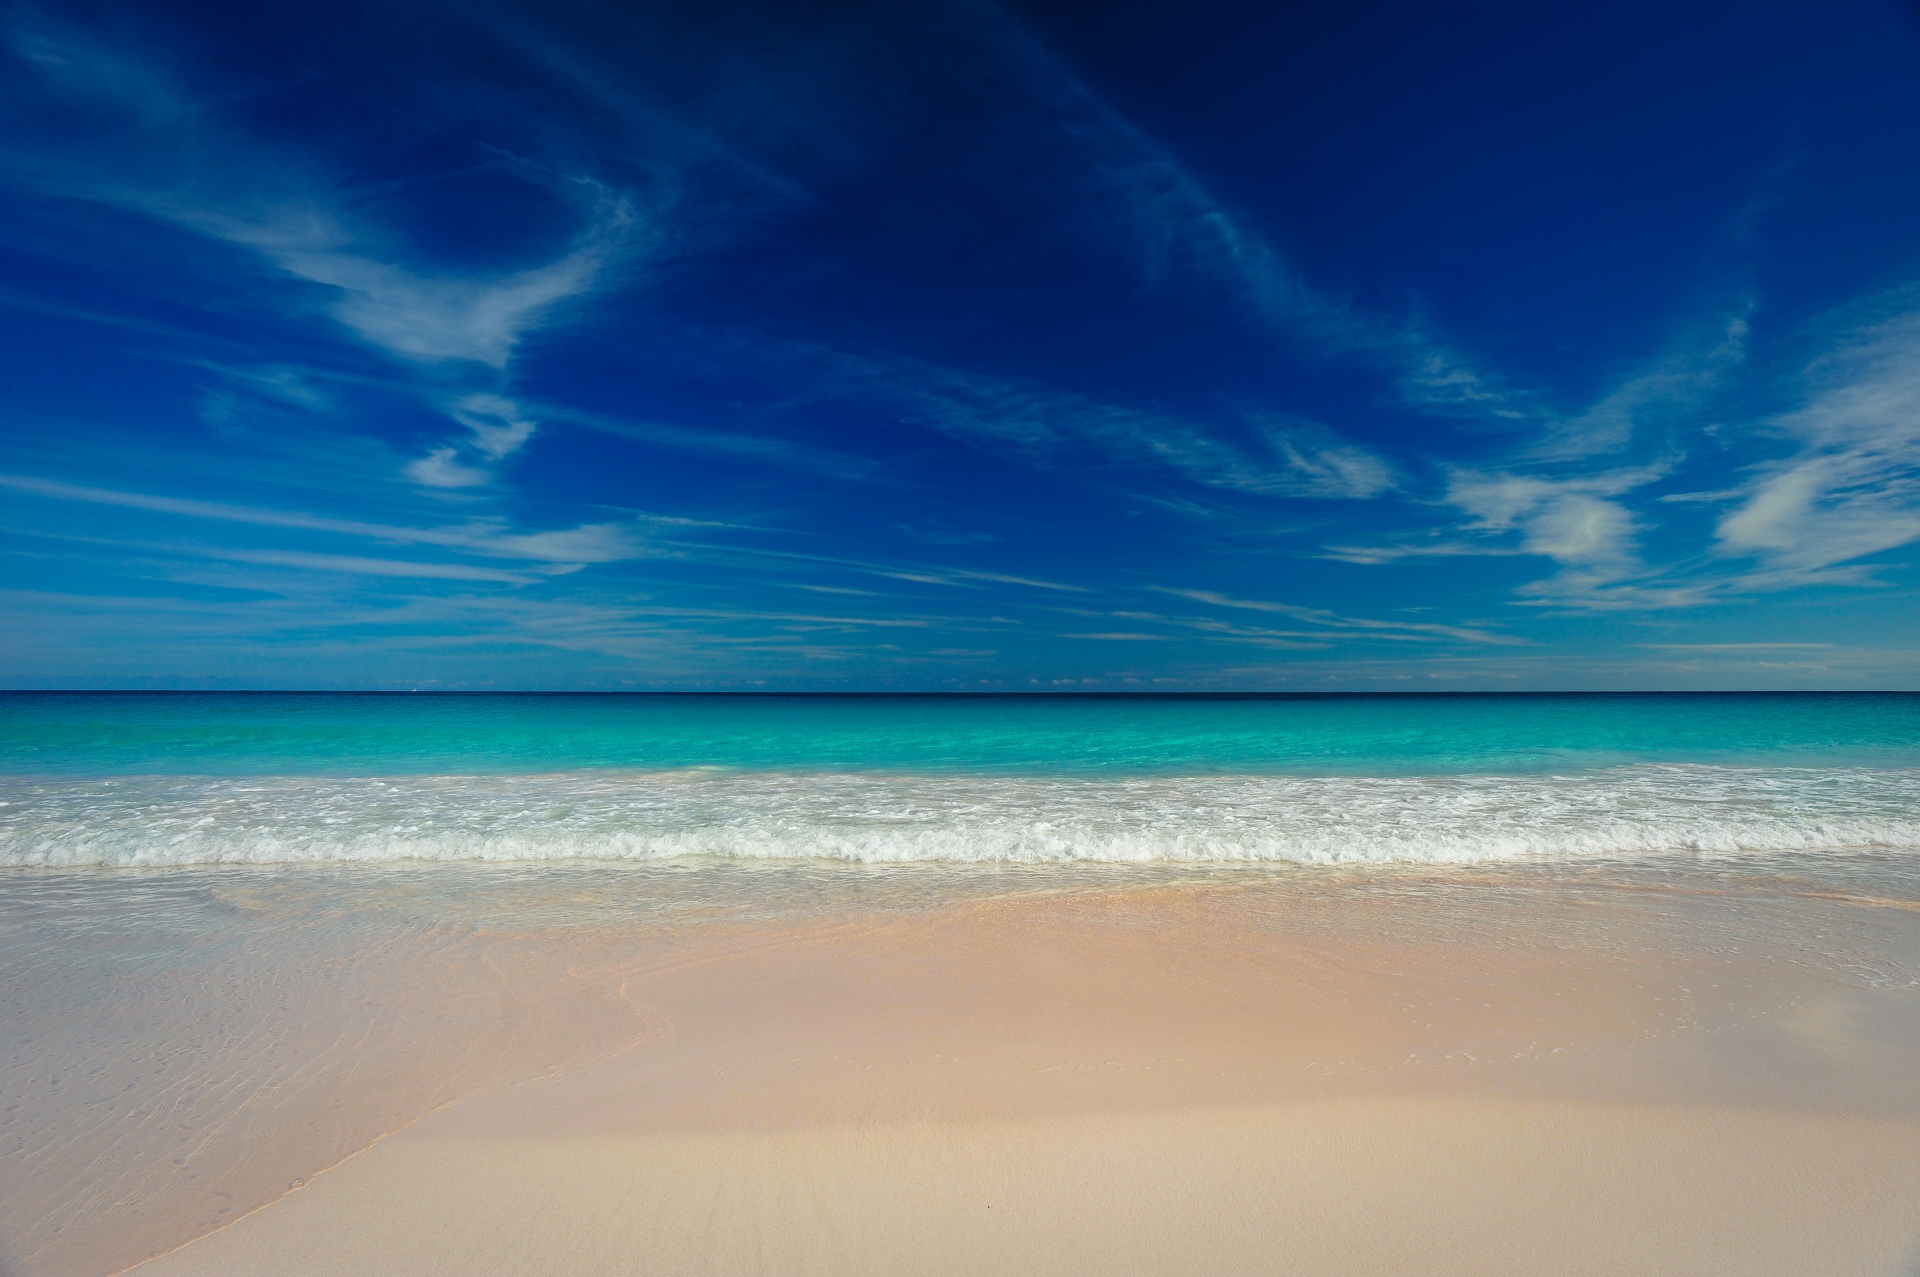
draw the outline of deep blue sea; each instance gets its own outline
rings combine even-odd
[[[1130,862],[1455,863],[1688,853],[1709,855],[1920,848],[1920,694],[1794,694],[1171,697],[1015,697],[181,693],[177,694],[0,694],[0,866],[259,864],[314,862],[749,859],[877,862]]]

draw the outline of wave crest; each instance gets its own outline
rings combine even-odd
[[[1334,777],[1245,775],[1084,779],[871,773],[786,773],[701,770],[416,777],[149,777],[0,782],[0,866],[135,866],[431,861],[666,860],[693,857],[900,862],[1265,862],[1306,864],[1459,863],[1689,851],[1715,853],[1920,846],[1920,771],[1641,765],[1569,775]]]

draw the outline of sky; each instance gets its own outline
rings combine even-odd
[[[621,3],[0,3],[0,687],[1239,691],[1920,687],[1920,9],[1897,0],[1295,4],[1125,0]]]

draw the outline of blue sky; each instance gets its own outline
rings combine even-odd
[[[954,3],[446,4],[393,0],[374,6],[65,3],[0,7],[0,680],[6,686],[1325,690],[1920,686],[1920,11],[1897,3],[1344,4]]]

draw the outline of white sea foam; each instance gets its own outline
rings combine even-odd
[[[695,770],[490,776],[320,777],[142,777],[81,780],[0,780],[0,866],[138,866],[401,861],[663,860],[690,857],[906,862],[1128,862],[1457,863],[1685,851],[1720,853],[1920,846],[1920,771],[1641,765],[1576,774],[1359,777],[1248,775],[1087,779],[872,773],[813,774]]]

